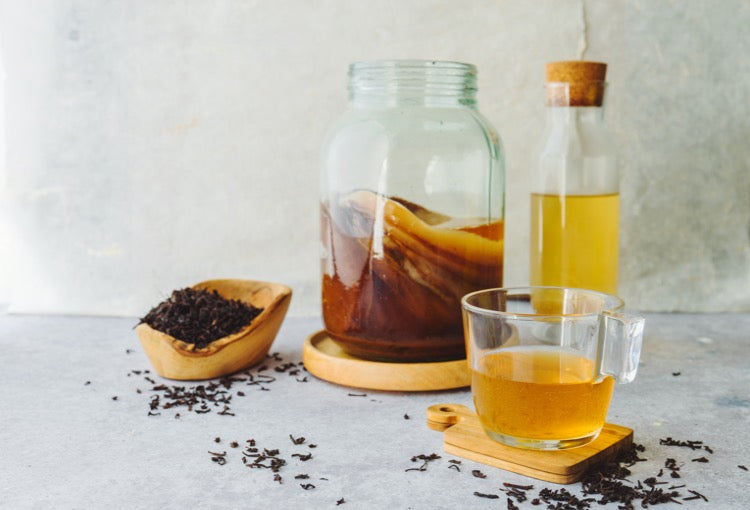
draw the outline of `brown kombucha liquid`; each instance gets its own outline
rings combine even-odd
[[[462,296],[472,291],[502,285],[503,246],[503,222],[497,221],[488,223],[464,221],[459,226],[454,219],[407,201],[366,191],[357,191],[322,207],[321,239],[327,256],[323,258],[322,304],[326,331],[350,354],[361,358],[391,361],[430,361],[456,359],[465,357],[460,300]]]

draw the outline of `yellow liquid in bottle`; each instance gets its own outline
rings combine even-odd
[[[618,256],[619,193],[603,195],[555,195],[531,194],[531,239],[530,280],[532,285],[549,285],[585,288],[613,294],[617,293]]]

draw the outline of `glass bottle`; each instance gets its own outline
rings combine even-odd
[[[547,123],[531,197],[530,270],[530,284],[577,287],[616,294],[618,270],[619,177],[614,146],[604,120],[604,107],[606,64],[596,62],[568,61],[547,64],[546,102],[547,106]]]
[[[459,359],[465,356],[460,300],[469,291],[502,285],[504,190],[504,166],[500,138],[476,107],[476,67],[465,63],[409,60],[353,63],[349,69],[349,107],[328,135],[323,154],[321,190],[322,314],[327,333],[351,356],[388,361],[425,361]]]

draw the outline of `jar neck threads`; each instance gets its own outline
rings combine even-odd
[[[476,108],[476,86],[477,68],[471,64],[454,62],[411,60],[394,60],[392,61],[380,61],[358,62],[351,64],[349,68],[349,99],[351,104],[359,106],[381,107],[410,106],[464,107]]]

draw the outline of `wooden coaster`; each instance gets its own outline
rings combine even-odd
[[[589,467],[615,457],[620,451],[629,447],[633,439],[633,429],[606,423],[597,439],[587,445],[564,450],[552,451],[538,451],[509,447],[490,439],[484,431],[475,413],[463,405],[457,404],[437,404],[429,407],[427,411],[427,423],[430,428],[444,432],[444,450],[448,453],[488,465],[541,480],[562,484],[570,484],[578,481]]]
[[[303,346],[303,361],[306,368],[310,373],[321,379],[338,384],[351,387],[389,391],[431,391],[452,389],[470,386],[470,377],[466,359],[442,362],[418,363],[393,363],[369,361],[348,355],[325,331],[319,331],[307,337]]]

